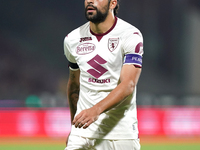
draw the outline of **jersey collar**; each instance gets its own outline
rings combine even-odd
[[[112,27],[106,32],[101,34],[97,34],[95,33],[90,29],[91,34],[95,36],[96,36],[97,40],[100,41],[104,35],[105,35],[112,31],[116,25],[117,21],[118,18],[115,16],[115,21]]]

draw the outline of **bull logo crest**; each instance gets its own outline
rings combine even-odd
[[[119,38],[109,38],[108,41],[108,49],[112,52],[116,49],[119,43]]]

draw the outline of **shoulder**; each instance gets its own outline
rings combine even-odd
[[[64,41],[66,42],[69,41],[67,42],[72,41],[75,39],[82,37],[82,35],[86,33],[87,31],[88,33],[89,27],[89,22],[86,23],[79,27],[73,30],[69,33],[68,34],[67,36],[66,36]]]
[[[136,34],[140,36],[142,36],[142,34],[138,28],[131,24],[119,18],[118,19],[117,25],[120,30],[120,27],[122,31],[124,36],[127,36],[131,34]]]

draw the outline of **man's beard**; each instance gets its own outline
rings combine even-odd
[[[96,14],[94,16],[93,13],[87,13],[87,9],[85,9],[85,15],[87,20],[92,22],[95,23],[99,23],[104,22],[107,16],[108,16],[109,8],[108,6],[104,7],[105,12],[104,13],[100,11],[95,7],[92,7],[96,10]]]

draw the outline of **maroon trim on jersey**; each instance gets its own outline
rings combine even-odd
[[[95,37],[96,35],[97,40],[100,41],[104,35],[105,35],[112,31],[113,29],[116,25],[117,21],[117,17],[115,15],[115,21],[112,27],[106,32],[102,34],[98,34],[94,33],[90,28],[91,35],[92,33]]]
[[[143,68],[141,66],[137,65],[134,64],[135,67],[138,68]]]

